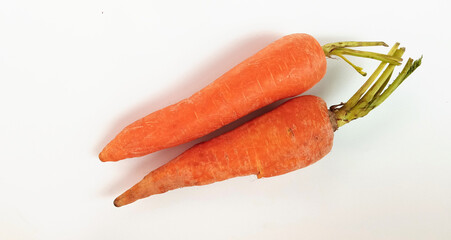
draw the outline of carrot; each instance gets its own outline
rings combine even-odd
[[[320,98],[312,96],[302,96],[286,102],[274,110],[212,140],[196,145],[166,164],[147,175],[144,179],[114,201],[114,206],[120,206],[131,203],[138,199],[182,187],[208,184],[239,176],[256,175],[260,178],[280,175],[312,164],[327,154],[332,147],[334,129],[329,119],[327,106]]]
[[[312,36],[305,34],[292,34],[279,39],[236,66],[203,89],[186,99],[150,114],[124,128],[102,151],[99,155],[100,161],[116,161],[127,158],[143,156],[162,149],[178,145],[195,139],[205,135],[251,112],[278,100],[300,94],[311,88],[326,74],[326,56],[336,55],[348,62],[363,75],[362,69],[349,62],[343,55],[350,55],[371,58],[399,65],[400,58],[369,52],[353,50],[347,47],[368,46],[387,46],[382,42],[343,42],[327,44],[322,47]]]
[[[118,207],[155,194],[159,194],[182,187],[204,185],[240,176],[255,175],[259,178],[277,176],[311,165],[329,153],[333,144],[334,131],[345,124],[360,117],[364,116],[387,98],[421,63],[421,59],[414,62],[410,58],[402,71],[390,86],[386,87],[395,65],[391,64],[386,67],[386,62],[381,64],[357,93],[345,104],[336,105],[328,109],[326,104],[321,98],[313,96],[303,96],[291,99],[272,111],[254,119],[229,132],[205,142],[194,146],[163,166],[151,172],[133,187],[115,199],[114,205]],[[401,57],[404,52],[404,48],[399,48],[397,43],[388,54]],[[374,82],[379,75],[381,76]]]

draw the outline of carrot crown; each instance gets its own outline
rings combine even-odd
[[[389,63],[395,65],[400,65],[402,61],[400,57],[388,54],[383,54],[372,52],[364,51],[349,49],[349,47],[379,46],[383,46],[388,47],[387,43],[381,42],[365,42],[349,41],[344,42],[339,42],[326,44],[322,47],[326,57],[330,57],[333,55],[337,56],[341,58],[346,62],[351,65],[354,69],[362,75],[365,76],[367,75],[362,68],[355,65],[344,56],[345,55],[374,59],[381,61],[385,63]]]
[[[365,116],[372,110],[386,100],[403,81],[421,65],[422,57],[417,60],[413,61],[413,59],[409,58],[403,69],[387,88],[388,83],[397,64],[398,63],[382,62],[375,71],[353,96],[345,103],[332,106],[329,108],[335,115],[338,127],[340,127],[349,122],[355,119]],[[401,58],[405,51],[405,48],[399,48],[400,43],[396,43],[387,54],[388,56],[392,56],[396,58]]]

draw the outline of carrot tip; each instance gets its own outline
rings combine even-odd
[[[113,203],[115,207],[120,207],[124,205],[120,203],[120,201],[119,197],[115,199]]]
[[[106,155],[105,157],[105,152],[103,151],[99,154],[98,158],[99,158],[101,162],[107,162],[108,161],[108,157]]]

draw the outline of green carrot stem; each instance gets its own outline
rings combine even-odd
[[[390,64],[386,67],[387,64],[383,62],[379,66],[364,84],[349,100],[349,101],[343,104],[332,106],[330,109],[335,115],[338,127],[340,127],[349,122],[355,119],[365,116],[372,110],[386,100],[403,81],[421,65],[422,57],[414,62],[410,57],[403,69],[391,84],[387,87],[388,83],[397,64]],[[401,58],[405,50],[404,48],[397,49],[400,44],[395,44],[387,55],[391,55]],[[381,74],[381,75],[375,83],[374,80]],[[384,70],[382,74],[380,73]]]
[[[369,103],[375,100],[376,94],[378,92],[383,90],[382,86],[384,86],[384,84],[388,78],[392,73],[394,71],[395,65],[390,63],[378,79],[365,94],[364,96],[360,98],[358,102],[353,108],[348,115],[348,118],[352,118],[353,120],[356,116],[351,113],[353,113],[359,116],[357,117],[362,117],[359,114],[363,112],[364,111],[359,111],[359,109],[363,109],[367,107]],[[394,56],[399,57],[400,57],[404,54],[405,50],[405,48],[400,48],[395,51]],[[353,110],[353,109],[358,109],[354,111]]]
[[[390,74],[384,82],[380,88],[376,93],[374,97],[375,98],[379,97],[380,96],[382,92],[385,88],[390,80],[393,73],[393,70],[395,69],[393,69]]]
[[[327,57],[331,57],[333,55],[340,57],[362,75],[366,77],[366,74],[361,67],[357,66],[343,56],[346,55],[365,58],[375,59],[379,61],[399,65],[402,60],[403,59],[392,56],[388,54],[383,54],[372,52],[364,51],[349,49],[349,47],[354,47],[377,46],[389,46],[383,42],[366,42],[348,41],[346,42],[339,42],[326,44],[322,47],[324,52]]]
[[[348,112],[355,106],[362,96],[372,84],[376,79],[377,77],[382,71],[387,64],[388,63],[382,62],[377,68],[375,71],[368,79],[352,97],[341,107],[339,112],[336,113],[337,120],[338,119],[343,119],[347,112]],[[387,55],[393,55],[399,46],[401,44],[397,43],[391,48]]]
[[[345,41],[341,42],[338,42],[326,44],[323,47],[323,49],[333,49],[338,48],[353,47],[372,46],[383,46],[388,47],[388,46],[385,42],[379,41],[368,42],[360,41]]]
[[[420,58],[414,61],[410,57],[404,68],[398,76],[388,88],[382,93],[380,97],[377,98],[374,102],[370,104],[369,108],[374,108],[378,106],[387,99],[402,82],[413,72],[421,65],[422,57],[420,57]]]
[[[337,56],[341,58],[350,65],[359,73],[363,76],[366,76],[367,74],[368,73],[364,72],[362,68],[355,65],[351,62],[345,57],[341,54],[337,53],[333,53]]]
[[[362,51],[344,48],[340,49],[336,49],[331,52],[331,54],[340,53],[338,54],[360,57],[369,58],[382,61],[383,62],[387,62],[391,64],[401,65],[402,59],[396,57],[383,54],[365,51]]]

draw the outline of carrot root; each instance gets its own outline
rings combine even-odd
[[[304,92],[314,86],[326,73],[327,62],[322,47],[312,36],[305,34],[291,34],[277,40],[233,68],[212,83],[190,97],[172,105],[150,114],[124,128],[102,151],[99,155],[100,161],[116,161],[128,158],[144,156],[153,152],[185,143],[203,136],[258,109],[283,98],[292,97]]]

